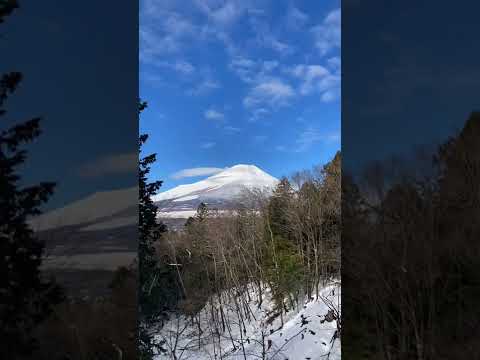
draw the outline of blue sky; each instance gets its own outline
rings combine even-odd
[[[151,136],[144,148],[145,153],[157,152],[157,162],[152,169],[152,179],[164,180],[163,191],[180,184],[195,181],[222,168],[241,163],[254,164],[276,177],[327,162],[340,147],[340,1],[216,0],[193,0],[189,1],[145,0],[140,4],[140,96],[150,104],[142,116],[139,130]]]
[[[54,194],[44,208],[48,210],[68,204],[100,191],[107,191],[135,186],[138,182],[137,158],[138,138],[137,108],[138,60],[137,5],[133,2],[127,2],[115,9],[115,17],[111,16],[113,7],[107,2],[97,3],[94,12],[80,2],[70,2],[22,0],[19,7],[0,27],[0,73],[19,70],[24,77],[20,85],[7,102],[7,115],[0,120],[0,131],[37,116],[42,117],[41,126],[42,134],[32,143],[27,146],[28,153],[25,165],[19,169],[23,186],[29,186],[42,181],[53,181],[57,183]]]

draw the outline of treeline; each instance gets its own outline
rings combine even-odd
[[[408,161],[396,158],[369,166],[361,175],[353,178],[344,174],[342,188],[343,205],[342,209],[343,229],[342,242],[343,320],[348,325],[343,332],[342,355],[349,359],[433,359],[478,358],[478,353],[474,351],[480,329],[478,303],[480,292],[480,245],[480,146],[480,113],[473,113],[460,133],[446,142],[431,156],[425,156],[425,152],[417,151]]]
[[[306,299],[318,299],[321,285],[335,278],[340,279],[340,232],[341,154],[337,153],[330,163],[310,171],[304,171],[296,174],[289,179],[283,178],[271,194],[261,190],[246,190],[239,199],[237,208],[225,215],[201,203],[195,217],[188,219],[184,231],[165,233],[156,244],[160,272],[170,278],[170,286],[163,288],[163,304],[172,304],[170,311],[190,316],[193,325],[200,326],[199,311],[208,305],[212,307],[210,323],[215,326],[217,335],[229,330],[222,304],[234,304],[238,313],[238,325],[243,329],[242,323],[249,320],[250,316],[247,304],[254,298],[260,308],[266,291],[270,293],[275,306],[271,318],[280,317],[282,325],[284,314],[297,306],[302,305]]]

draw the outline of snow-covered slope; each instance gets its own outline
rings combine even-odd
[[[224,208],[227,203],[233,201],[245,188],[250,189],[272,190],[278,182],[278,180],[254,165],[247,165],[239,164],[226,169],[223,171],[200,181],[191,184],[181,185],[167,191],[161,193],[153,197],[153,201],[159,206],[160,215],[163,217],[168,217],[167,213],[174,213],[188,217],[191,212],[195,210],[200,202],[204,202],[208,204],[214,204],[216,208]]]
[[[330,310],[340,311],[341,303],[341,287],[339,282],[334,282],[322,288],[319,299],[307,301],[297,309],[291,309],[284,317],[284,323],[282,327],[280,317],[272,318],[273,301],[268,291],[264,293],[263,300],[259,308],[257,295],[253,289],[250,294],[251,301],[246,304],[240,304],[243,309],[248,308],[249,317],[239,315],[237,303],[223,296],[222,305],[227,329],[218,333],[211,319],[212,313],[218,313],[219,303],[208,304],[196,317],[200,322],[200,327],[187,318],[173,315],[167,323],[157,332],[155,337],[167,351],[156,356],[156,360],[177,359],[203,360],[212,359],[235,359],[302,360],[306,359],[315,360],[324,359],[337,360],[341,359],[341,348],[340,339],[334,336],[337,329],[336,320],[329,314]]]

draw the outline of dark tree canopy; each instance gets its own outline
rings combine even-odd
[[[40,214],[40,206],[47,201],[53,192],[55,184],[50,182],[44,182],[26,187],[21,187],[18,169],[27,161],[27,152],[22,146],[31,142],[40,135],[40,118],[34,118],[0,132],[0,254],[0,303],[0,336],[2,343],[0,354],[2,359],[12,359],[20,355],[28,355],[33,350],[35,343],[31,333],[38,324],[48,316],[53,306],[62,300],[62,292],[53,280],[43,279],[40,269],[45,244],[40,241],[29,226],[28,221],[31,217]],[[6,100],[15,91],[23,76],[16,71],[2,75],[0,82],[0,120],[7,114],[5,107]]]

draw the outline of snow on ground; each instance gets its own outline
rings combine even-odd
[[[222,295],[227,328],[219,334],[216,333],[214,323],[211,319],[211,313],[219,314],[219,304],[218,300],[208,304],[200,313],[200,329],[189,320],[179,316],[173,316],[156,335],[157,341],[163,341],[163,347],[168,350],[167,353],[157,355],[156,360],[172,359],[183,360],[237,359],[300,360],[308,359],[312,360],[323,359],[337,360],[341,358],[340,338],[333,340],[337,327],[336,321],[329,318],[329,310],[333,308],[340,309],[341,286],[339,282],[333,282],[321,289],[319,300],[306,300],[303,305],[284,314],[284,323],[282,328],[280,317],[271,316],[273,304],[268,290],[264,293],[262,305],[258,308],[258,299],[254,290],[250,290],[251,300],[242,305],[240,296],[234,300],[228,300]],[[246,320],[245,315],[239,316],[236,310],[239,307],[245,309],[250,315],[250,320]],[[175,350],[175,357],[171,354]]]
[[[165,212],[161,211],[157,212],[157,218],[184,218],[186,219],[190,217],[194,217],[198,211],[194,210],[184,210],[182,211],[175,211]]]

